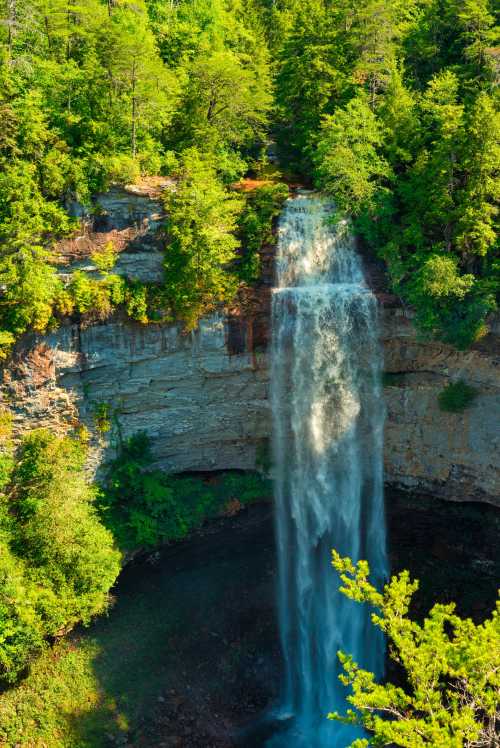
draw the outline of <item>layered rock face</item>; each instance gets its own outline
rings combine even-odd
[[[267,397],[268,386],[265,356],[257,351],[266,350],[269,289],[263,288],[257,301],[251,299],[245,316],[241,316],[241,305],[231,312],[202,320],[198,330],[187,335],[177,326],[135,324],[115,318],[102,324],[65,326],[47,336],[27,335],[18,345],[11,360],[4,369],[1,390],[2,407],[13,412],[15,435],[42,426],[63,434],[83,423],[91,433],[91,473],[113,456],[120,441],[140,431],[148,432],[157,466],[172,472],[254,468],[266,451],[270,424]],[[110,242],[120,254],[113,272],[138,280],[156,282],[163,278],[163,247],[158,228],[164,218],[161,192],[172,187],[171,181],[161,178],[148,178],[140,184],[113,190],[97,197],[94,212],[83,215],[81,232],[58,247],[61,276],[76,268],[98,274],[91,255]]]
[[[198,331],[185,335],[178,326],[143,326],[116,319],[84,328],[77,325],[66,326],[47,336],[26,336],[3,371],[2,406],[13,413],[16,434],[41,426],[63,434],[83,422],[92,434],[91,468],[94,472],[113,454],[121,439],[143,430],[149,434],[157,466],[173,472],[254,468],[264,462],[271,432],[267,345],[269,334],[269,288],[263,287],[260,292],[260,304],[203,320]],[[430,493],[446,499],[485,501],[500,504],[500,327],[466,353],[437,342],[420,342],[409,319],[402,309],[381,307],[382,340],[385,351],[385,368],[391,375],[384,390],[387,406],[385,464],[387,483],[396,487]],[[156,281],[162,266],[161,247],[152,235],[161,217],[160,184],[118,191],[102,197],[100,211],[86,231],[62,248],[61,254],[69,264],[89,265],[89,252],[111,239],[121,251],[117,272]],[[464,413],[444,413],[439,409],[437,396],[447,382],[462,379],[477,389],[477,398]]]
[[[172,187],[172,181],[166,178],[152,177],[143,180],[140,184],[123,187],[114,187],[107,192],[96,196],[92,213],[86,212],[78,203],[70,206],[73,213],[81,218],[81,231],[71,238],[60,243],[57,247],[62,276],[72,270],[79,269],[91,274],[98,272],[91,259],[92,252],[100,250],[110,242],[119,253],[118,260],[113,272],[137,280],[154,282],[161,281],[163,276],[163,255],[159,230],[165,215],[162,200],[163,191]]]
[[[63,327],[53,335],[27,340],[17,351],[9,367],[4,372],[3,395],[14,415],[14,425],[17,431],[43,426],[62,434],[79,423],[85,424],[93,436],[92,460],[94,469],[113,452],[119,441],[141,431],[148,432],[158,466],[171,472],[254,468],[270,430],[269,408],[267,399],[268,379],[264,356],[252,351],[231,355],[228,345],[230,322],[224,317],[214,316],[202,321],[197,331],[185,336],[177,326],[143,326],[127,324],[117,321],[80,330],[77,326]]]
[[[384,310],[383,341],[385,356],[385,369],[389,374],[384,390],[387,406],[385,449],[385,467],[386,481],[393,486],[431,493],[445,499],[486,501],[500,506],[500,326],[496,323],[487,337],[468,351],[462,352],[437,341],[419,341],[413,326],[401,310]],[[449,413],[441,411],[438,404],[438,396],[447,382],[460,380],[474,387],[478,396],[463,413]]]

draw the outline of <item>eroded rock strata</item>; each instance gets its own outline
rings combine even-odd
[[[255,468],[266,464],[271,428],[269,401],[269,302],[272,258],[264,257],[265,282],[257,292],[247,294],[233,309],[203,320],[198,330],[187,335],[176,325],[138,325],[116,318],[90,326],[67,325],[47,336],[26,335],[2,372],[2,405],[13,413],[15,434],[41,426],[63,433],[83,422],[92,434],[91,470],[95,472],[112,453],[119,439],[144,430],[150,435],[157,466],[173,472]],[[387,406],[385,454],[386,483],[395,487],[430,493],[449,500],[474,500],[500,504],[500,324],[493,325],[489,335],[469,351],[461,352],[440,342],[419,340],[407,312],[380,293],[382,338],[388,376],[384,390]],[[88,218],[84,232],[60,249],[62,262],[91,268],[91,250],[111,240],[120,251],[117,271],[143,279],[157,280],[162,258],[156,230],[162,218],[161,191],[166,185],[155,182],[101,196],[94,218]],[[444,413],[439,409],[437,395],[449,381],[462,379],[477,390],[476,400],[462,413]]]

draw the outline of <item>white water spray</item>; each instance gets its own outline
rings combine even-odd
[[[281,716],[290,718],[289,730],[270,744],[293,748],[345,748],[360,733],[325,719],[329,711],[345,712],[347,690],[339,681],[338,649],[350,653],[359,664],[379,675],[383,672],[384,644],[369,620],[369,611],[338,593],[338,578],[331,566],[331,548],[356,560],[367,559],[378,582],[384,580],[387,571],[383,495],[382,455],[384,411],[381,392],[381,356],[378,340],[376,300],[364,282],[362,269],[346,224],[329,225],[329,204],[319,196],[303,193],[287,202],[280,222],[276,287],[273,294],[272,398],[276,465],[276,505],[279,570],[279,612],[285,671]]]

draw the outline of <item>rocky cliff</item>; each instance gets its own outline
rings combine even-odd
[[[96,468],[106,452],[121,439],[143,430],[150,435],[158,466],[170,471],[215,470],[230,468],[249,469],[255,466],[258,447],[269,434],[268,377],[265,356],[252,351],[231,355],[228,346],[230,328],[227,318],[215,316],[202,321],[197,331],[185,336],[177,326],[139,326],[116,321],[81,329],[76,326],[63,327],[52,335],[27,339],[17,350],[8,368],[4,371],[3,398],[14,414],[14,425],[17,431],[38,426],[64,432],[79,423],[85,424],[93,435],[93,463]]]
[[[49,336],[28,336],[17,345],[13,358],[4,369],[1,390],[3,407],[12,410],[16,434],[40,425],[63,433],[83,422],[92,434],[92,469],[96,471],[123,438],[143,430],[150,435],[157,465],[172,472],[251,468],[264,461],[271,430],[267,344],[268,332],[268,289],[263,288],[258,313],[237,311],[203,320],[198,331],[185,335],[178,326],[142,326],[117,319],[84,328],[78,325],[64,326]],[[465,353],[438,342],[421,342],[404,310],[381,306],[381,323],[387,381],[384,390],[387,406],[385,461],[386,481],[396,487],[431,493],[450,500],[474,500],[500,504],[500,328],[493,329],[489,336]],[[86,230],[60,250],[63,262],[88,266],[91,249],[111,239],[121,251],[117,270],[140,278],[155,278],[161,270],[161,251],[151,235],[162,215],[157,183],[137,189],[119,190],[100,198],[100,209]],[[462,413],[443,413],[436,398],[447,382],[459,378],[474,386],[478,394],[471,407]]]
[[[474,500],[500,504],[500,330],[497,322],[488,336],[468,351],[461,352],[440,342],[419,340],[413,326],[401,309],[383,311],[382,341],[385,355],[385,370],[389,375],[384,389],[387,406],[385,453],[385,467],[386,481],[393,486],[432,493],[443,498],[461,501]],[[438,395],[446,384],[459,379],[474,387],[477,393],[476,400],[462,413],[449,413],[441,411],[438,404]]]

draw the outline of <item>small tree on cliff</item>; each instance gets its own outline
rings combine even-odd
[[[183,320],[187,329],[193,329],[201,316],[209,311],[219,302],[229,301],[234,295],[238,286],[238,279],[230,269],[230,263],[234,260],[238,242],[234,235],[238,218],[243,206],[241,199],[225,188],[218,177],[214,164],[193,147],[182,154],[177,174],[178,178],[175,191],[168,192],[165,199],[167,214],[166,228],[168,243],[165,259],[166,280],[165,289],[167,298],[176,318]]]
[[[436,604],[421,625],[408,618],[409,603],[418,587],[418,581],[411,581],[407,570],[396,576],[379,592],[369,581],[369,566],[364,560],[357,564],[333,551],[333,565],[340,574],[343,585],[340,590],[352,600],[373,606],[372,622],[387,635],[390,657],[405,669],[407,685],[404,689],[391,683],[377,684],[372,673],[362,670],[349,655],[340,652],[339,657],[344,669],[340,681],[353,690],[347,700],[356,708],[345,715],[330,714],[328,718],[364,727],[372,737],[354,741],[350,748],[393,745],[408,748],[498,748],[500,741],[498,729],[500,720],[500,601],[490,619],[479,625],[455,615],[455,605]]]

